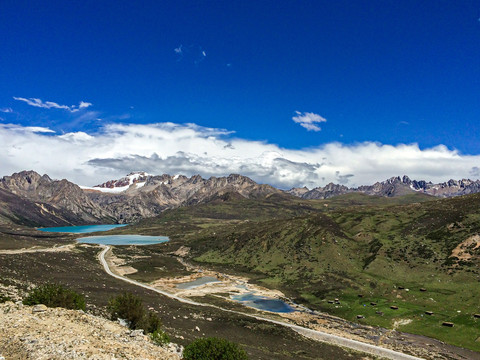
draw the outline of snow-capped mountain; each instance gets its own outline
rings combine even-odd
[[[111,180],[99,185],[96,185],[92,187],[80,186],[82,189],[91,190],[95,190],[107,193],[120,193],[126,191],[134,185],[133,189],[134,188],[139,188],[143,186],[147,180],[151,175],[145,172],[142,171],[138,172],[132,172],[126,176],[121,178],[117,180]]]

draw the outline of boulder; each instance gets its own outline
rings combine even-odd
[[[45,312],[47,310],[47,306],[43,304],[40,304],[33,306],[32,311],[32,313]]]

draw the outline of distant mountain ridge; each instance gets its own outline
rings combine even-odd
[[[435,184],[431,182],[412,180],[406,174],[403,177],[397,176],[375,184],[362,186],[355,188],[348,188],[347,186],[330,183],[323,187],[318,187],[311,190],[305,188],[294,188],[285,192],[304,199],[327,199],[332,197],[349,193],[363,193],[369,195],[374,195],[388,197],[400,196],[418,192],[437,197],[445,198],[476,193],[480,192],[480,180],[472,180],[468,179],[456,180],[452,179],[446,182]]]
[[[305,187],[283,191],[266,184],[259,184],[245,176],[234,174],[224,177],[212,177],[205,179],[198,175],[189,177],[182,175],[151,175],[145,172],[134,172],[117,180],[111,180],[93,187],[81,187],[67,180],[53,180],[47,175],[41,175],[33,171],[22,171],[0,179],[0,189],[2,193],[0,205],[3,209],[0,213],[0,222],[29,223],[39,226],[106,223],[118,222],[123,223],[131,222],[144,218],[156,216],[168,209],[216,201],[224,201],[237,198],[260,199],[276,194],[278,196],[294,196],[304,199],[326,199],[349,193],[360,193],[385,197],[393,197],[416,193],[421,193],[439,197],[452,197],[480,192],[480,180],[452,180],[439,184],[423,181],[411,180],[408,176],[394,177],[372,185],[349,188],[344,185],[330,183],[323,187],[318,187],[311,190]]]
[[[50,205],[59,212],[61,210],[68,213],[68,219],[63,223],[59,220],[59,224],[77,223],[122,222],[131,222],[142,218],[155,216],[168,209],[212,201],[229,199],[238,197],[249,198],[262,198],[271,194],[283,194],[283,192],[269,185],[258,184],[249,178],[241,175],[233,174],[226,177],[212,177],[205,179],[199,175],[195,175],[189,178],[182,175],[171,176],[166,174],[157,176],[150,175],[144,172],[132,173],[121,179],[111,181],[92,187],[81,187],[67,180],[53,180],[47,175],[41,175],[33,171],[22,171],[0,179],[0,188],[13,195],[31,203],[31,208],[37,208],[36,202]]]

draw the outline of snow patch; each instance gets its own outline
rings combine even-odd
[[[87,190],[93,190],[102,192],[107,193],[120,193],[127,190],[130,186],[131,185],[127,185],[127,186],[111,188],[96,187],[78,186],[82,189]]]

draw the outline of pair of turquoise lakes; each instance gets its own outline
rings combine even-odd
[[[84,243],[108,245],[150,245],[167,242],[169,238],[165,236],[126,235],[100,235],[98,236],[88,236],[77,239],[78,242]],[[291,306],[280,300],[257,295],[250,292],[249,293],[233,296],[232,299],[241,303],[247,306],[262,310],[283,313],[287,313],[295,311]],[[128,226],[123,224],[117,225],[97,225],[75,226],[40,228],[37,229],[44,232],[67,233],[72,233],[81,234],[105,231],[111,230],[119,227]],[[193,281],[179,284],[177,288],[184,289],[191,289],[210,282],[218,282],[217,278],[205,279],[201,278]]]

